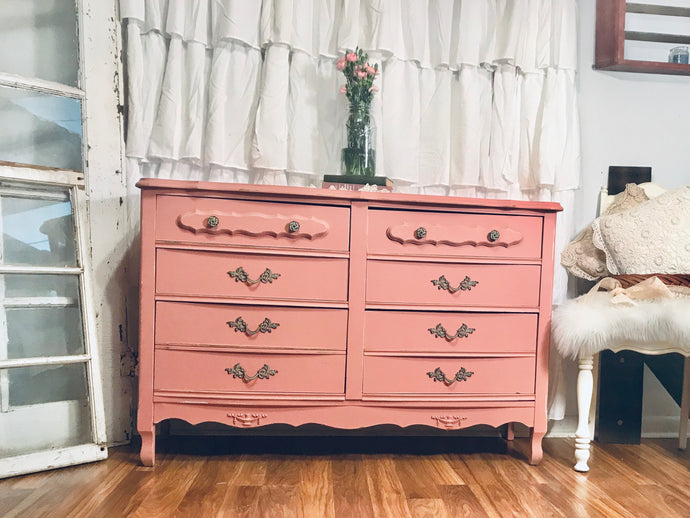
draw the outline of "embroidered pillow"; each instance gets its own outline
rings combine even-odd
[[[606,257],[603,251],[594,246],[592,225],[589,225],[566,246],[561,255],[561,263],[572,275],[592,281],[611,275],[606,266]],[[603,214],[613,214],[623,212],[648,200],[646,193],[642,188],[635,184],[627,184],[624,191],[617,195]]]
[[[595,246],[605,253],[607,269],[614,275],[635,273],[639,274],[658,273],[676,274],[690,272],[690,185],[662,194],[631,209],[622,213],[601,216],[593,224],[593,241]]]

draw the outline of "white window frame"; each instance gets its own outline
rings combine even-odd
[[[133,426],[131,409],[134,390],[134,354],[128,345],[126,302],[131,282],[127,267],[128,247],[121,244],[132,240],[127,203],[127,184],[124,172],[124,149],[122,103],[121,31],[117,0],[76,0],[79,43],[79,88],[39,79],[0,73],[0,85],[77,99],[81,100],[82,118],[82,172],[0,162],[0,177],[44,185],[59,185],[71,189],[78,254],[86,362],[90,394],[93,443],[49,452],[41,452],[0,460],[0,477],[36,471],[107,458],[106,437],[110,437],[110,444],[128,443]],[[131,373],[122,367],[128,360],[132,365]],[[24,360],[29,365],[37,360]]]

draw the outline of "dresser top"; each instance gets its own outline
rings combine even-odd
[[[388,203],[395,204],[430,205],[455,207],[527,210],[541,212],[557,212],[563,210],[559,203],[553,202],[530,201],[472,198],[436,195],[359,191],[268,185],[174,180],[149,178],[142,178],[135,185],[143,190],[171,191],[171,193],[201,196],[220,196],[237,195],[259,197],[288,197],[293,201],[301,198],[304,202],[321,203],[346,203],[352,200],[366,201],[384,204]]]

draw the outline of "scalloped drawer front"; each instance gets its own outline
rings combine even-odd
[[[156,335],[155,340],[157,345],[214,346],[228,346],[245,348],[281,348],[285,353],[294,348],[305,349],[345,350],[347,330],[347,309],[309,309],[268,306],[174,302],[157,302],[156,307]]]
[[[486,257],[515,258],[541,258],[542,218],[534,216],[513,216],[486,214],[469,214],[383,210],[371,210],[369,216],[368,239],[368,251],[373,254]]]
[[[425,394],[448,395],[479,394],[534,394],[535,357],[515,358],[449,358],[409,357],[365,356],[364,365],[363,390],[365,394]]]
[[[272,300],[307,300],[344,302],[347,298],[348,276],[348,259],[326,258],[314,258],[230,253],[188,250],[158,249],[157,254],[156,290],[158,294],[185,296],[198,296],[240,298],[254,298]]]
[[[534,353],[536,348],[538,319],[536,314],[428,312],[384,311],[366,311],[365,320],[364,347],[365,351],[407,352],[456,354],[461,355],[465,353]]]
[[[217,353],[167,350],[156,350],[155,357],[154,388],[158,390],[229,393],[309,393],[340,394],[344,392],[345,363],[345,354],[304,355],[272,354]]]
[[[328,206],[262,202],[208,198],[168,196],[159,196],[157,208],[156,237],[158,241],[183,242],[218,245],[247,246],[346,251],[349,245],[349,208]]]
[[[367,284],[366,299],[368,303],[381,303],[489,307],[537,307],[539,303],[540,265],[487,265],[440,263],[401,262],[369,260],[367,267]]]

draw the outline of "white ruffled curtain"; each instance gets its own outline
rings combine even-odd
[[[560,201],[567,210],[559,216],[558,251],[573,234],[572,195],[579,184],[579,126],[575,80],[577,0],[119,0],[125,32],[128,87],[127,175],[134,182],[140,177],[319,186],[323,175],[339,173],[340,151],[344,144],[347,101],[339,91],[345,80],[333,63],[346,49],[363,48],[381,71],[371,111],[377,127],[377,174],[394,179],[398,191],[466,196]],[[555,302],[565,299],[567,275],[559,266],[556,278]]]

